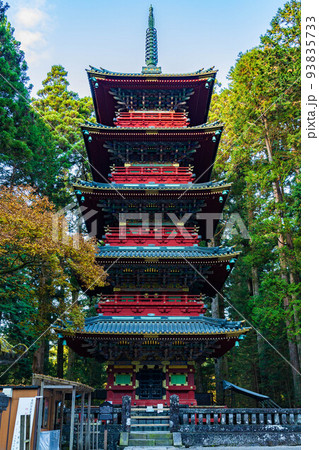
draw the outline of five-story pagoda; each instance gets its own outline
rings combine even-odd
[[[146,37],[146,64],[141,73],[117,73],[92,67],[87,71],[98,124],[86,123],[82,129],[93,178],[92,182],[79,181],[74,188],[80,205],[84,206],[87,228],[102,242],[96,260],[108,271],[108,286],[99,292],[98,315],[87,319],[84,331],[73,333],[63,332],[69,346],[80,355],[95,358],[107,364],[107,400],[120,405],[123,395],[130,395],[133,405],[169,404],[171,394],[177,394],[181,404],[196,405],[194,376],[195,364],[204,362],[206,358],[218,358],[232,348],[241,335],[247,332],[242,323],[206,317],[204,300],[221,289],[239,254],[229,247],[200,246],[203,242],[208,243],[229,193],[230,184],[210,181],[212,164],[215,158],[222,131],[222,125],[206,123],[216,72],[213,68],[185,74],[163,74],[158,66],[157,40],[152,7],[150,7],[148,27]],[[215,218],[212,231],[208,225],[210,217]]]

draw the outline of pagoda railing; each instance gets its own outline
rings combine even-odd
[[[111,299],[99,302],[97,308],[97,312],[106,315],[112,315],[118,313],[125,316],[132,316],[149,314],[169,316],[178,316],[182,315],[189,316],[197,316],[205,313],[206,309],[204,303],[200,301],[166,300],[156,297],[158,298],[144,299],[146,298],[138,299],[131,298],[123,300],[113,300]]]
[[[196,228],[192,227],[167,226],[159,227],[148,227],[134,226],[128,225],[130,226],[108,227],[105,229],[104,242],[112,245],[153,244],[165,246],[180,245],[191,246],[199,243],[199,236]]]
[[[112,173],[139,174],[147,174],[151,173],[162,174],[192,174],[191,167],[184,167],[166,166],[168,165],[162,166],[149,167],[147,166],[137,166],[132,166],[124,167],[120,166],[111,167]]]
[[[190,167],[161,166],[157,167],[129,166],[131,167],[113,167],[110,177],[110,181],[118,183],[142,183],[153,182],[164,183],[166,182],[176,184],[185,184],[191,182],[194,175]]]
[[[141,303],[142,304],[149,303],[168,304],[173,303],[185,304],[202,302],[204,297],[200,295],[169,295],[161,294],[157,295],[151,294],[146,295],[140,294],[127,295],[125,294],[115,294],[113,295],[101,295],[99,299],[99,305],[103,305],[103,303],[123,304],[124,303],[133,302],[137,304]]]
[[[156,112],[142,111],[134,111],[130,112],[124,112],[118,113],[117,117],[114,120],[115,125],[121,127],[161,127],[167,128],[174,127],[186,127],[189,121],[187,117],[186,113],[177,112],[173,111]]]

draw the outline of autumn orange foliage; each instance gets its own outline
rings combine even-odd
[[[55,279],[55,283],[68,284],[71,276],[76,277],[84,289],[90,289],[96,286],[101,286],[105,283],[106,273],[95,261],[96,245],[94,238],[86,239],[80,234],[71,235],[67,230],[67,224],[65,216],[57,213],[53,204],[45,197],[40,196],[35,189],[28,186],[20,186],[12,188],[2,187],[0,191],[0,256],[4,264],[0,269],[0,275],[10,274],[26,267],[32,268],[41,266],[45,266],[50,272],[50,276]]]

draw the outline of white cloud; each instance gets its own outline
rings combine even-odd
[[[24,27],[29,29],[39,25],[48,19],[47,14],[43,11],[37,8],[27,7],[20,7],[16,15],[17,24],[20,26]]]
[[[46,42],[45,38],[44,40],[43,33],[39,31],[24,30],[22,29],[16,31],[16,35],[17,39],[21,42],[24,48],[24,49],[28,49],[33,48],[36,46],[41,46],[47,43]]]
[[[52,20],[50,15],[51,5],[45,0],[38,0],[26,1],[18,1],[18,2],[14,16],[15,22],[15,36],[21,43],[21,47],[24,51],[26,55],[26,59],[28,63],[38,63],[48,57],[49,49],[49,44],[47,39],[48,33],[52,27]]]

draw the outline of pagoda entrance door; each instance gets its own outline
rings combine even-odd
[[[163,370],[157,369],[144,369],[144,368],[137,373],[137,378],[139,382],[138,395],[140,400],[157,399],[163,399],[163,387],[162,382],[164,378]]]

